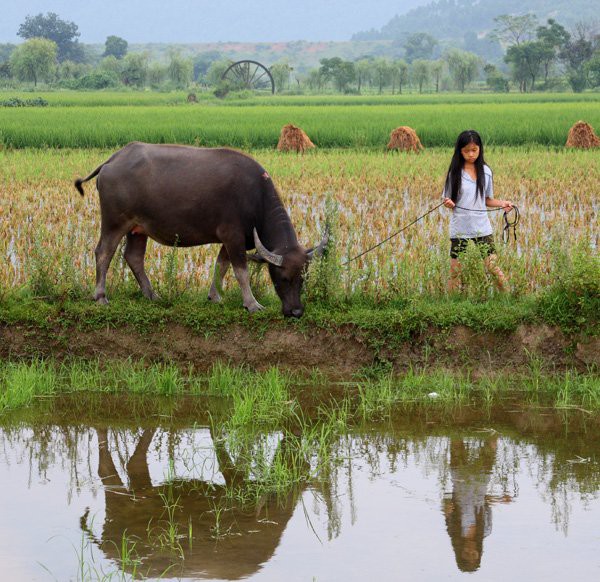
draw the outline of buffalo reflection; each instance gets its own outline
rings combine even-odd
[[[108,443],[108,430],[98,428],[97,432],[99,452],[98,474],[104,485],[106,514],[99,540],[93,533],[93,524],[86,513],[81,519],[81,527],[100,548],[107,557],[119,563],[127,572],[135,570],[145,576],[159,576],[165,572],[171,575],[226,579],[240,579],[254,573],[271,558],[292,515],[300,491],[296,491],[283,499],[265,499],[254,511],[247,511],[229,497],[234,489],[241,492],[250,484],[247,477],[247,468],[239,469],[218,439],[213,438],[214,450],[225,485],[199,479],[172,479],[159,485],[152,485],[147,459],[148,449],[156,431],[152,429],[144,429],[133,454],[123,468],[129,484],[124,484],[116,468]],[[125,560],[121,550],[124,539],[131,543],[133,559]],[[275,454],[286,457],[289,443],[285,437],[279,442]]]
[[[448,533],[451,539],[457,565],[460,570],[466,572],[476,571],[480,567],[483,550],[483,539],[491,533],[492,525],[492,504],[498,502],[507,503],[513,500],[507,493],[500,496],[489,495],[488,490],[492,473],[496,459],[497,436],[484,439],[450,438],[450,472],[452,483],[452,492],[444,496],[443,509]]]

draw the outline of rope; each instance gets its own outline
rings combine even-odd
[[[504,245],[510,241],[511,228],[515,243],[517,239],[516,234],[516,227],[520,220],[520,212],[517,206],[513,205],[511,210],[514,210],[514,219],[511,221],[508,220],[508,215],[511,211],[504,211],[503,219],[504,221],[503,234],[502,236]],[[503,210],[502,207],[481,210],[479,209],[471,209],[455,205],[456,208],[472,212],[493,212]]]
[[[342,263],[342,267],[368,253],[384,244],[417,222],[442,206],[444,202],[441,203],[427,211],[427,212],[392,234],[383,240],[355,256]],[[504,221],[505,225],[503,229],[503,242],[506,244],[510,239],[510,230],[512,229],[515,242],[516,240],[516,227],[520,220],[520,213],[518,207],[514,205],[512,207],[515,213],[515,217],[513,221],[509,223],[508,216],[509,211],[504,211]],[[459,208],[466,211],[475,212],[495,212],[504,209],[500,207],[482,210],[478,209],[471,209],[455,205],[455,208]]]
[[[516,232],[516,227],[520,220],[520,213],[518,207],[513,205],[513,209],[515,213],[514,218],[511,223],[508,219],[508,212],[504,212],[503,220],[505,224],[503,230],[503,241],[505,244],[509,242],[511,229],[513,234],[514,239],[515,243],[517,239]]]
[[[432,208],[424,214],[415,219],[410,223],[378,243],[359,254],[352,258],[342,263],[342,267],[377,248],[390,240],[426,216],[441,207],[445,203],[443,202]]]

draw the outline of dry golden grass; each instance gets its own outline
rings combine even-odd
[[[570,128],[567,139],[566,147],[583,148],[591,148],[600,147],[600,138],[596,135],[592,126],[588,123],[584,121],[579,121]]]
[[[414,130],[407,126],[402,126],[393,130],[390,136],[390,140],[387,145],[387,149],[390,150],[411,151],[418,152],[424,149],[419,138]]]
[[[430,149],[420,155],[336,150],[312,152],[300,157],[264,150],[252,152],[274,178],[303,243],[310,246],[320,239],[325,220],[325,199],[329,193],[338,204],[340,225],[338,249],[342,258],[355,255],[389,235],[439,202],[441,190],[451,151]],[[93,182],[87,184],[86,196],[82,199],[73,186],[73,178],[87,174],[113,152],[99,150],[0,151],[0,287],[13,288],[27,284],[32,266],[41,255],[52,263],[59,285],[66,284],[67,273],[74,274],[92,292],[94,277],[94,250],[99,234],[99,206]],[[552,241],[566,250],[579,239],[598,245],[598,206],[600,198],[600,166],[594,151],[497,149],[488,151],[488,162],[493,169],[496,197],[510,199],[520,207],[522,215],[517,244],[501,245],[501,212],[493,217],[500,262],[518,292],[529,292],[542,288],[552,282]],[[448,266],[448,211],[440,209],[380,248],[351,264],[343,273],[346,289],[378,294],[389,292],[444,292]],[[178,250],[180,281],[188,287],[207,287],[218,247],[208,246]],[[148,275],[160,288],[170,248],[150,243],[147,260]],[[109,283],[117,278],[133,278],[120,260],[114,260],[109,273]]]

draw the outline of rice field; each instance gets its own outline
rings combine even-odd
[[[255,106],[308,106],[391,105],[460,104],[557,103],[580,103],[599,102],[600,98],[597,93],[485,93],[481,92],[471,93],[426,93],[378,94],[373,91],[358,95],[345,95],[337,94],[253,96],[248,93],[241,94],[233,93],[224,99],[218,99],[208,89],[194,90],[198,101],[226,107]],[[45,99],[50,107],[78,106],[82,107],[111,106],[123,106],[180,105],[193,108],[197,105],[187,103],[188,91],[177,91],[165,92],[130,90],[117,91],[74,91],[70,90],[44,91],[18,91],[0,90],[0,102],[16,97],[25,100],[39,97]]]
[[[434,96],[406,96],[322,97],[275,97],[262,100],[257,99],[222,101],[203,99],[197,104],[186,104],[184,94],[104,93],[66,95],[59,93],[46,95],[50,106],[38,108],[0,108],[0,148],[115,148],[135,140],[159,143],[181,143],[208,146],[229,146],[247,149],[271,148],[276,146],[282,125],[291,123],[302,127],[319,148],[354,148],[384,150],[393,129],[405,124],[415,129],[425,147],[450,147],[460,131],[470,127],[477,128],[489,145],[522,146],[540,145],[563,147],[569,128],[577,121],[582,120],[600,128],[600,96],[593,94],[581,96],[555,96],[542,100],[537,96],[496,95]],[[0,95],[0,99],[16,96],[10,94]]]
[[[419,155],[353,150],[318,150],[302,156],[284,154],[271,150],[255,150],[251,152],[271,173],[303,244],[311,245],[322,238],[327,208],[337,216],[336,253],[340,261],[362,252],[437,204],[451,152],[445,149],[427,150]],[[87,184],[85,198],[81,198],[73,186],[73,178],[87,174],[111,154],[112,150],[88,149],[0,150],[0,290],[22,288],[43,275],[65,293],[73,289],[90,293],[94,282],[94,250],[99,234],[99,204],[93,183]],[[583,151],[493,147],[487,151],[487,161],[494,171],[495,197],[511,199],[522,210],[517,241],[501,244],[501,212],[492,215],[501,267],[508,273],[514,294],[532,293],[549,285],[560,275],[561,259],[579,245],[588,253],[597,253],[599,238],[600,165],[597,152]],[[448,211],[441,208],[388,243],[341,269],[342,288],[346,294],[364,293],[374,297],[422,294],[437,296],[445,293],[448,270]],[[218,249],[217,245],[175,251],[151,242],[147,257],[147,271],[160,292],[167,283],[175,260],[177,285],[182,289],[207,291]],[[136,283],[123,261],[116,257],[109,272],[109,295],[113,285]],[[491,292],[478,260],[473,262],[473,279],[486,293]],[[225,287],[238,289],[230,274]]]

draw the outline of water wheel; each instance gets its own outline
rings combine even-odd
[[[261,93],[275,93],[275,86],[273,78],[269,70],[259,62],[251,60],[243,60],[234,63],[228,67],[222,76],[222,79],[229,81],[235,90],[241,90],[246,89]]]

